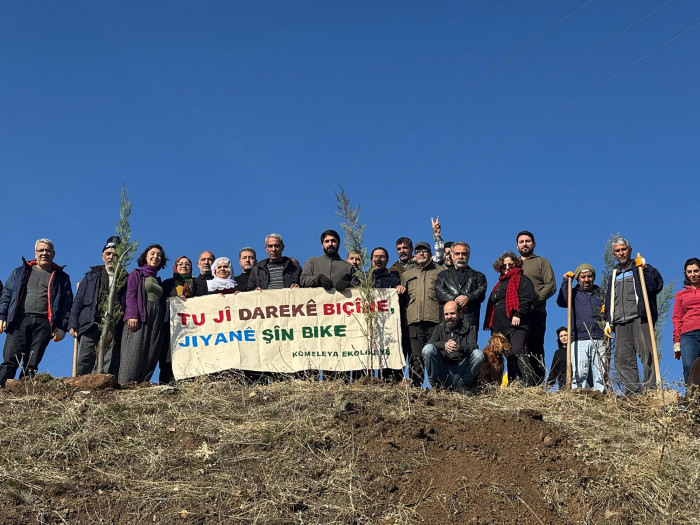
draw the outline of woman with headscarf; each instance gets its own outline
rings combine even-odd
[[[674,358],[682,361],[684,380],[687,386],[691,367],[694,361],[700,357],[700,258],[690,258],[684,264],[684,288],[678,292],[675,297],[672,319],[673,325]]]
[[[163,293],[168,303],[172,300],[187,300],[188,298],[205,295],[207,292],[206,287],[202,281],[195,280],[192,275],[193,264],[189,258],[183,255],[176,259],[173,266],[173,277],[164,280],[162,284],[163,289]],[[172,355],[170,345],[170,327],[169,306],[166,302],[166,315],[164,316],[163,335],[163,342],[159,359],[159,384],[169,384],[174,381],[174,377],[172,367]]]
[[[525,386],[535,386],[535,378],[526,349],[526,343],[528,332],[528,321],[535,294],[533,285],[529,278],[522,273],[522,260],[512,252],[505,252],[494,262],[493,267],[500,275],[499,279],[489,296],[484,323],[484,329],[504,335],[510,342],[512,349],[507,357],[508,369],[508,379],[510,383],[519,378]]]
[[[143,382],[149,381],[158,362],[162,343],[162,329],[166,311],[164,294],[160,279],[157,275],[158,271],[166,266],[167,258],[162,247],[157,244],[151,244],[140,256],[137,261],[138,267],[130,273],[127,282],[125,318],[121,347],[121,354],[118,378],[120,385],[129,381]]]
[[[231,261],[226,257],[220,257],[216,259],[212,265],[212,273],[214,277],[206,282],[208,291],[209,294],[218,293],[223,295],[228,294],[235,294],[239,291],[236,287],[236,283],[233,277],[231,266]]]
[[[183,255],[176,259],[173,266],[173,276],[163,281],[163,285],[164,295],[168,298],[178,297],[184,300],[192,297],[206,295],[206,288],[201,281],[195,280],[192,274],[193,265],[191,260],[187,257]]]

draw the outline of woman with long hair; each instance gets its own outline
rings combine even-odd
[[[499,333],[506,337],[510,343],[512,348],[507,358],[509,384],[518,379],[526,386],[535,386],[535,378],[526,349],[526,342],[528,334],[528,321],[535,294],[532,282],[522,271],[522,260],[512,252],[505,252],[494,262],[493,267],[500,275],[497,283],[489,296],[484,323],[484,330],[491,330],[492,334]]]
[[[684,288],[676,293],[672,317],[673,325],[674,358],[682,361],[684,380],[687,384],[691,367],[694,361],[700,357],[700,258],[690,258],[684,264]]]
[[[118,378],[120,384],[130,381],[142,382],[150,380],[158,361],[162,343],[163,322],[165,317],[165,299],[160,279],[157,275],[158,271],[166,266],[167,258],[161,245],[153,244],[146,248],[137,261],[138,267],[130,273],[127,282],[125,320],[122,338],[120,364]]]

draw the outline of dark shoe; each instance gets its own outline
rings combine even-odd
[[[475,395],[473,390],[468,388],[465,384],[460,381],[455,385],[454,390],[457,393],[461,395],[467,396],[471,396]]]

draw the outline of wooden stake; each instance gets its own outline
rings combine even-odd
[[[78,347],[78,343],[77,336],[74,340],[73,356],[72,377],[77,377],[77,367]]]
[[[650,306],[646,284],[642,266],[638,266],[640,280],[648,323],[649,332],[651,340],[657,388],[657,390],[662,391],[662,387],[659,361],[652,317],[651,315]],[[639,252],[636,257],[642,257]]]
[[[567,314],[567,335],[566,358],[566,384],[565,389],[570,389],[571,387],[572,376],[571,355],[571,337],[572,315],[572,277],[567,275],[568,283]]]
[[[75,336],[74,340],[72,371],[72,377],[77,377],[77,369],[78,347],[78,338],[76,333],[76,338]],[[76,295],[78,289],[80,285],[79,281],[76,286]]]

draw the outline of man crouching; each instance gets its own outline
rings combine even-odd
[[[455,301],[449,301],[444,306],[444,322],[436,326],[429,341],[422,350],[422,354],[430,385],[434,388],[439,387],[450,388],[461,394],[469,394],[474,387],[479,376],[479,370],[484,360],[484,355],[475,344],[469,342],[469,331],[477,328],[463,324],[458,305]]]

